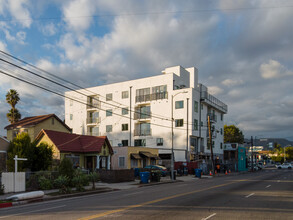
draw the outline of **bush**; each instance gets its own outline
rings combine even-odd
[[[98,173],[94,172],[93,172],[88,175],[90,180],[92,183],[92,189],[95,189],[95,182],[99,180],[100,177]]]
[[[38,179],[39,186],[41,190],[48,190],[53,188],[53,185],[50,179],[48,179],[44,176],[40,176]]]
[[[68,193],[72,192],[71,191],[71,187],[70,189],[69,184],[70,182],[69,177],[61,175],[55,180],[54,181],[54,186],[59,189],[59,193],[63,194]]]
[[[79,192],[85,191],[85,189],[83,183],[83,177],[81,176],[75,176],[72,180],[73,185],[76,187],[76,191],[81,191]]]
[[[3,195],[4,194],[4,190],[5,188],[4,184],[1,184],[0,187],[0,195]]]
[[[74,170],[72,161],[70,159],[66,158],[64,158],[61,162],[59,168],[59,175],[65,176],[69,178],[69,183],[71,183],[72,178],[73,180],[74,172],[76,170]]]

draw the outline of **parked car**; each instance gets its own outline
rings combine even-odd
[[[158,165],[149,165],[143,168],[146,168],[144,169],[156,170],[160,170],[162,174],[163,178],[164,177],[167,175],[167,171],[168,172],[166,167]]]
[[[291,169],[292,167],[293,166],[289,163],[284,163],[282,164],[277,166],[278,169]]]
[[[279,164],[280,166],[281,164],[282,163],[279,162],[275,163],[275,167],[278,168]]]

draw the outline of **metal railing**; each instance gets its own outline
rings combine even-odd
[[[87,124],[99,124],[101,120],[101,118],[99,117],[95,118],[89,117],[87,119]]]
[[[150,94],[144,95],[136,96],[136,102],[145,102],[155,100],[163,99],[167,99],[168,97],[168,92],[166,91],[167,92],[162,92]]]
[[[151,129],[142,129],[144,130],[140,129],[135,129],[134,132],[134,136],[151,136]]]
[[[228,108],[226,104],[222,102],[218,99],[211,95],[206,91],[202,91],[201,94],[201,99],[207,103],[214,106],[225,113],[227,112]]]

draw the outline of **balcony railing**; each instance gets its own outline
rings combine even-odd
[[[91,101],[93,102],[88,102],[87,105],[87,109],[94,109],[102,107],[101,106],[101,105],[100,101],[96,100]]]
[[[206,91],[202,91],[201,94],[201,100],[203,100],[203,102],[207,102],[206,103],[211,105],[215,107],[221,111],[225,113],[227,113],[228,108],[226,104],[222,102],[218,99],[211,95]]]
[[[146,95],[136,96],[136,102],[145,102],[155,100],[163,99],[167,99],[168,97],[168,92],[160,92],[158,93],[148,94]]]
[[[92,118],[91,117],[87,118],[87,124],[99,124],[101,120],[100,117],[96,118]]]
[[[207,116],[207,120],[208,122],[208,117],[210,117],[210,121],[213,122],[217,122],[217,115],[210,113],[208,113]]]
[[[151,112],[148,112],[144,113],[135,113],[134,116],[134,120],[146,119],[150,119],[151,117]]]
[[[139,129],[135,129],[134,132],[134,136],[151,136],[151,129],[142,129],[144,130]]]
[[[94,136],[101,136],[100,133],[101,132],[89,132],[91,131],[87,132],[87,135]]]

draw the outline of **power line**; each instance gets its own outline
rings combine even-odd
[[[229,8],[224,8],[202,9],[186,10],[182,11],[169,11],[139,12],[135,13],[113,14],[103,14],[91,15],[71,16],[67,16],[45,17],[32,18],[8,19],[0,19],[0,21],[6,22],[21,21],[37,21],[54,20],[75,19],[97,18],[106,17],[116,17],[133,16],[152,15],[173,14],[186,14],[207,13],[211,13],[220,11],[224,11],[228,12],[233,11],[244,11],[263,10],[278,9],[289,8],[293,8],[293,6],[291,5],[286,5],[282,6],[273,6],[251,7]]]
[[[78,102],[78,103],[93,107],[93,106],[89,105],[91,104],[85,103],[77,99],[67,97],[64,95],[59,93],[46,88],[38,85],[34,83],[28,81],[12,75],[8,73],[1,70],[0,69],[0,73],[1,73],[12,78],[16,79],[20,81],[36,87],[46,91],[68,99]],[[161,127],[170,128],[169,126],[161,125],[162,124],[150,123],[153,125]],[[112,114],[116,115],[129,119],[127,116],[112,112]],[[186,130],[181,128],[175,127],[175,129],[180,130],[184,130],[184,131]],[[100,110],[107,112],[107,110],[103,109],[100,108]]]
[[[18,61],[24,63],[29,66],[38,70],[46,73],[53,77],[57,78],[63,81],[73,85],[83,90],[89,91],[90,92],[95,95],[100,96],[100,95],[93,92],[76,84],[72,83],[71,82],[46,71],[31,64],[12,55],[0,50],[0,52],[9,57],[10,58],[16,59]],[[57,85],[65,88],[82,95],[88,97],[88,95],[83,93],[79,91],[64,85],[53,80],[47,78],[29,70],[22,67],[13,63],[0,58],[0,61],[2,61],[15,67],[34,75],[41,78],[49,81]],[[101,101],[101,100],[94,97],[92,97],[93,99],[97,101],[114,107],[124,109],[121,107],[107,102]],[[170,119],[166,118],[162,118],[159,114],[159,116],[153,116],[154,114],[153,115],[152,113],[152,117],[157,118],[163,120],[167,120],[171,122],[172,121],[171,117]],[[141,113],[136,111],[136,110],[129,109],[130,112],[137,113],[141,114]],[[186,122],[182,124],[185,124],[194,126],[194,123],[186,123]],[[151,115],[146,113],[143,115],[151,116]],[[124,104],[119,103],[120,105],[125,106]],[[197,128],[201,128],[199,124]],[[130,107],[128,106],[127,106],[128,108]],[[205,127],[203,126],[201,126],[201,127]]]

